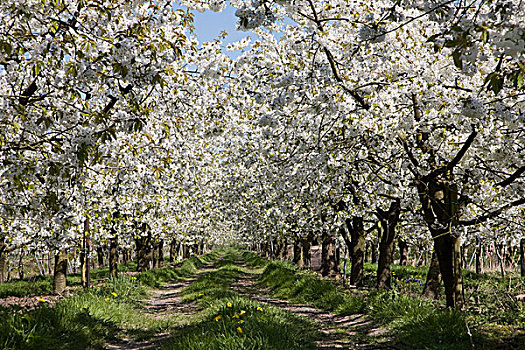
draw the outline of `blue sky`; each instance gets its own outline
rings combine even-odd
[[[211,41],[219,37],[221,31],[225,31],[229,34],[223,41],[224,45],[240,40],[248,36],[252,37],[252,42],[256,39],[256,35],[250,32],[239,31],[236,29],[237,25],[237,18],[235,14],[236,9],[229,5],[221,12],[214,12],[209,10],[204,12],[192,11],[195,14],[194,19],[195,33],[200,43],[203,42]],[[233,58],[237,57],[241,52],[230,52],[223,50],[226,54]]]

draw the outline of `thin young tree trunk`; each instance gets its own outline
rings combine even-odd
[[[322,244],[322,249],[321,247],[322,252],[321,257],[322,257],[321,268],[321,274],[325,277],[330,276],[334,276],[338,274],[338,270],[336,260],[336,252],[335,241],[334,237],[324,230],[323,229]]]
[[[63,293],[66,288],[67,261],[67,255],[65,250],[60,250],[55,256],[55,266],[54,270],[53,289],[53,293],[60,295]]]
[[[436,252],[435,254],[435,250],[432,255],[425,285],[423,291],[422,295],[426,297],[434,299],[438,299],[441,283],[441,277],[438,258]]]
[[[371,263],[374,264],[378,262],[378,256],[377,241],[376,241],[372,239],[371,244]],[[378,229],[378,231],[378,236],[380,233]]]
[[[309,233],[307,237],[305,237],[302,241],[302,249],[303,265],[306,269],[311,267],[311,244],[313,240],[313,234]]]
[[[97,254],[97,263],[99,268],[105,267],[104,266],[104,257],[103,250],[102,246],[99,245],[96,250]]]

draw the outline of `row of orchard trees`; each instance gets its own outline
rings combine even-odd
[[[220,177],[218,148],[211,140],[221,140],[219,117],[211,118],[221,104],[225,105],[222,113],[234,114],[232,107],[226,106],[224,93],[220,93],[221,81],[194,69],[211,53],[216,70],[228,59],[212,45],[204,45],[200,51],[192,34],[192,14],[176,7],[171,1],[84,0],[26,1],[7,0],[0,3],[0,280],[5,280],[9,254],[55,255],[55,275],[54,292],[64,291],[68,252],[81,249],[80,262],[86,284],[88,257],[104,244],[110,247],[110,272],[115,275],[118,249],[136,247],[139,271],[147,268],[152,247],[164,241],[191,244],[213,243],[229,227],[210,223],[220,221],[221,212],[213,203]]]
[[[251,44],[247,39],[227,46],[231,50],[246,49],[235,61],[223,53],[220,40],[198,47],[191,35],[191,14],[174,8],[171,1],[10,1],[0,4],[0,82],[2,110],[0,142],[1,172],[0,255],[19,247],[56,253],[56,266],[64,268],[64,249],[108,241],[114,250],[120,245],[137,247],[139,262],[145,262],[143,249],[159,239],[198,241],[237,239],[244,243],[288,239],[307,247],[316,236],[325,242],[327,256],[335,238],[342,235],[352,255],[352,283],[359,284],[362,277],[363,247],[368,232],[379,231],[378,287],[390,288],[391,249],[396,236],[403,235],[410,241],[432,239],[449,306],[461,305],[461,242],[519,241],[523,227],[525,155],[524,86],[525,5],[518,1],[375,0],[364,2],[340,0],[233,0],[241,29],[253,31],[261,38]],[[226,1],[183,0],[179,4],[202,10],[222,10]],[[55,283],[59,293],[64,283]]]
[[[364,243],[368,232],[378,230],[380,254],[378,264],[377,287],[390,288],[393,241],[402,234],[412,241],[432,239],[436,259],[444,284],[448,307],[462,305],[461,244],[487,245],[492,242],[516,245],[523,236],[525,193],[525,107],[524,103],[525,5],[522,1],[395,1],[385,0],[363,1],[236,1],[240,27],[255,30],[261,38],[235,62],[235,82],[251,99],[252,124],[236,145],[230,161],[237,166],[230,178],[229,210],[238,218],[243,240],[250,239],[255,242],[286,239],[308,245],[317,236],[329,254],[329,242],[341,234],[352,254],[352,281],[361,284]],[[280,41],[269,30],[281,32]],[[288,18],[283,25],[278,18]]]

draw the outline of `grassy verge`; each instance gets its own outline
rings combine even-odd
[[[152,270],[133,276],[121,276],[114,279],[108,279],[105,269],[95,270],[93,275],[106,282],[99,287],[93,287],[88,290],[80,290],[72,296],[61,300],[55,306],[50,306],[43,300],[35,310],[25,311],[18,307],[0,308],[0,349],[100,349],[108,342],[126,333],[132,334],[139,338],[146,339],[156,333],[167,330],[170,326],[170,319],[158,319],[144,313],[140,306],[140,300],[146,297],[148,288],[157,287],[168,281],[178,281],[194,275],[198,266],[202,266],[216,259],[220,252],[215,252],[201,258],[197,257],[185,260],[175,268],[165,268]],[[45,294],[51,286],[50,280],[42,278],[40,283],[34,284],[29,280],[19,281],[2,285],[4,294],[21,296]]]
[[[439,303],[415,296],[416,288],[412,281],[421,275],[421,272],[409,267],[396,267],[398,278],[397,284],[401,284],[400,279],[405,281],[402,288],[395,288],[391,291],[363,291],[353,294],[342,289],[331,280],[320,279],[308,271],[299,271],[291,264],[284,262],[271,262],[266,267],[260,278],[260,283],[270,287],[275,297],[286,299],[296,303],[305,303],[320,309],[332,311],[339,314],[364,313],[375,322],[388,328],[391,335],[407,349],[461,349],[472,348],[472,343],[478,348],[486,349],[497,348],[495,337],[488,335],[479,319],[479,314],[467,311],[450,310],[443,308]],[[502,342],[501,348],[520,348],[519,343],[523,338],[518,337]],[[523,325],[523,315],[512,318],[515,326]],[[421,287],[417,281],[417,288]]]

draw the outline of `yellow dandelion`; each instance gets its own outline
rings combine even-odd
[[[107,296],[105,299],[105,301],[109,301],[110,300]]]
[[[40,302],[45,303],[48,301],[42,298],[38,298],[37,301]]]
[[[232,318],[239,318],[239,315],[233,315]]]
[[[243,332],[241,327],[237,327],[237,332],[240,334],[244,333]]]
[[[231,302],[227,302],[226,306],[229,308],[233,307],[232,306],[232,303]]]
[[[241,316],[242,316],[247,313],[243,310],[241,310],[239,314]]]
[[[205,294],[201,293],[198,295],[200,297],[204,295]]]
[[[115,298],[117,295],[117,293],[113,292],[110,294],[113,295]]]
[[[217,321],[221,320],[223,318],[221,317],[223,316],[219,315],[215,317],[214,320]]]
[[[258,311],[262,312],[263,310],[263,308],[261,307],[257,307],[257,311]]]
[[[238,323],[241,324],[245,322],[244,320],[239,320]]]

